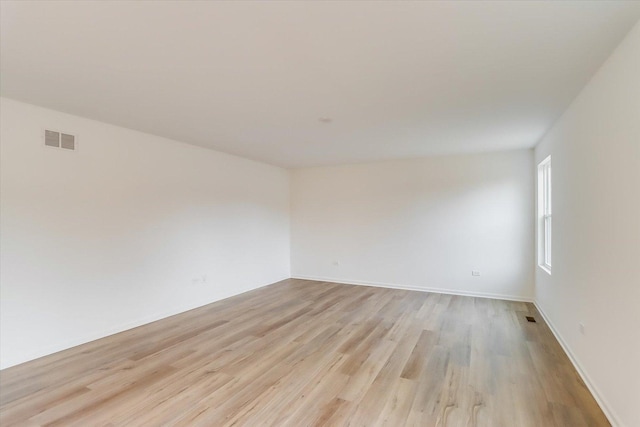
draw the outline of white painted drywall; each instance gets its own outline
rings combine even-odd
[[[0,1],[0,83],[4,96],[284,166],[315,166],[533,147],[640,17],[640,1],[600,1],[84,1],[80,7],[76,1]],[[317,122],[320,117],[334,118],[330,126]]]
[[[614,425],[631,427],[640,425],[640,104],[640,24],[637,24],[536,148],[535,157],[538,162],[552,155],[553,243],[552,276],[536,267],[536,300],[599,398]],[[579,332],[579,322],[585,324],[585,335]]]
[[[1,196],[0,357],[3,368],[34,358],[289,277],[289,172],[283,169],[3,98],[1,102]],[[44,127],[79,135],[77,152],[45,147],[42,139]]]
[[[293,170],[291,180],[292,224],[292,276],[353,283],[373,284],[478,295],[525,299],[533,298],[534,203],[533,196],[533,150],[518,150],[496,153],[445,157]],[[472,277],[472,270],[480,270],[480,277]]]

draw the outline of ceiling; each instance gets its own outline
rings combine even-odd
[[[281,166],[298,167],[458,153],[481,152],[534,146],[640,17],[640,2],[595,1],[487,2],[367,2],[363,1],[317,2],[76,1],[1,2],[0,81],[3,96]]]

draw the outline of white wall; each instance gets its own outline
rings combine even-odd
[[[640,426],[640,24],[638,24],[601,68],[534,151],[537,162],[552,154],[553,256],[552,276],[536,267],[536,295],[537,303],[582,371],[615,425]],[[578,322],[585,324],[585,335],[579,333]]]
[[[518,299],[533,299],[534,208],[532,167],[533,163],[532,149],[497,153],[457,156],[448,156],[355,165],[301,169],[292,172],[292,276],[364,284],[375,284],[476,295],[495,296]],[[480,270],[481,277],[472,277],[471,270]]]
[[[9,100],[1,99],[1,194],[0,359],[3,368],[93,339],[289,277],[289,174],[286,170],[157,137]],[[75,153],[43,146],[44,127],[78,134],[79,149]],[[193,283],[194,278],[205,276],[206,283]]]

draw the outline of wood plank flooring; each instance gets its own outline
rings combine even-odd
[[[488,299],[297,280],[291,279],[5,370],[0,371],[0,426],[281,426],[506,426],[608,426],[607,420],[532,304]],[[527,323],[526,316],[534,316],[538,323]]]

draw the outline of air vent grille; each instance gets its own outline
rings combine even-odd
[[[55,131],[45,130],[45,145],[53,147],[60,147],[60,133]]]
[[[61,148],[66,149],[74,150],[75,148],[75,136],[63,133],[61,135]]]
[[[69,134],[56,131],[49,130],[45,130],[45,134],[44,137],[46,146],[65,149],[68,150],[76,150],[76,136]]]

